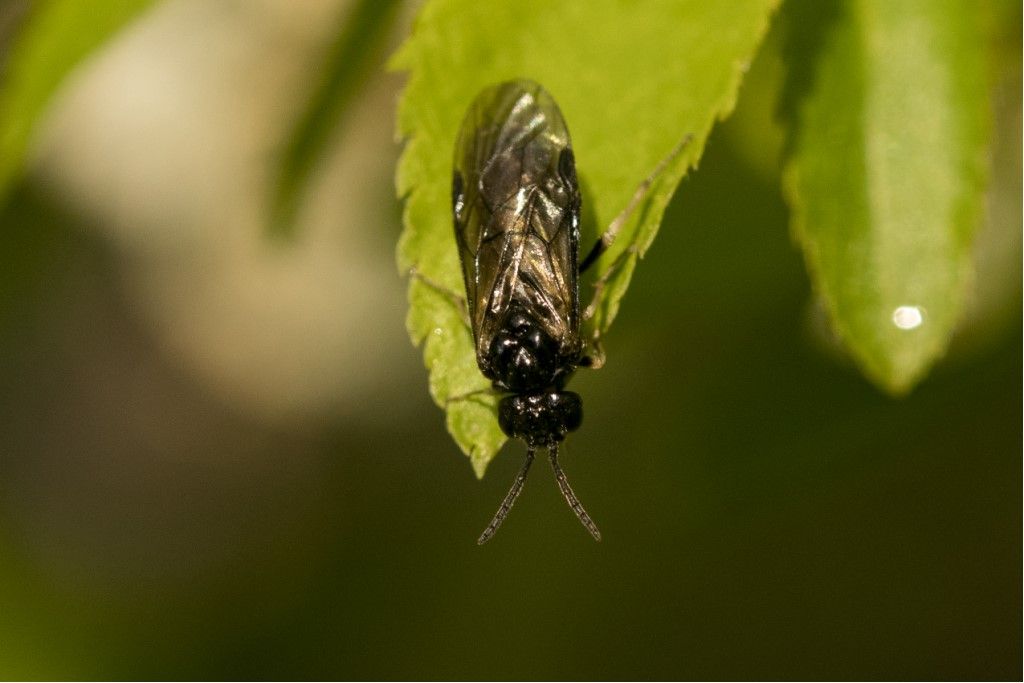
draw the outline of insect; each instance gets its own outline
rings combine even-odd
[[[538,83],[518,79],[484,89],[468,107],[455,148],[452,199],[455,232],[467,296],[466,301],[478,367],[496,390],[505,394],[498,404],[498,422],[505,435],[526,441],[526,460],[489,525],[477,540],[480,545],[488,541],[502,524],[523,487],[537,450],[546,448],[558,486],[571,509],[596,541],[601,539],[600,531],[575,495],[558,461],[559,444],[582,424],[581,396],[564,388],[577,367],[599,366],[601,361],[587,355],[580,331],[579,275],[610,245],[629,213],[636,208],[653,179],[669,160],[663,161],[580,264],[579,255],[581,199],[570,136],[562,114],[551,95]],[[677,155],[685,141],[668,157]],[[593,303],[582,316],[592,313]]]
[[[525,463],[494,517],[477,541],[484,544],[499,528],[522,489],[537,449],[546,448],[560,489],[570,507],[596,541],[602,535],[575,495],[558,461],[558,444],[582,423],[582,402],[578,394],[563,389],[576,367],[587,364],[579,329],[578,264],[580,196],[569,132],[556,102],[539,84],[519,79],[488,88],[478,95],[465,116],[455,151],[452,198],[456,240],[460,255],[478,367],[498,391],[509,393],[498,404],[499,425],[507,436],[524,440],[528,448]]]

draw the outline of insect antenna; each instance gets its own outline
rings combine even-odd
[[[528,472],[535,456],[535,449],[531,448],[527,452],[526,460],[502,503],[489,524],[477,541],[478,545],[484,544],[494,535],[505,519],[515,501],[519,495],[525,483]]]
[[[558,456],[557,443],[553,443],[549,448],[549,458],[559,487],[568,504],[583,525],[597,542],[601,540],[601,534],[596,525],[585,510],[571,488],[567,479],[557,460]]]

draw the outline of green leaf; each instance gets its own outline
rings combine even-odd
[[[52,0],[42,3],[31,13],[12,46],[0,86],[0,204],[6,199],[13,183],[23,172],[32,135],[54,94],[74,67],[143,10],[152,4],[152,0]]]
[[[314,91],[303,115],[290,137],[281,161],[275,191],[270,229],[273,235],[291,237],[304,192],[332,137],[343,123],[345,110],[375,67],[383,60],[385,39],[401,4],[398,0],[357,0],[346,14],[342,16],[336,40],[324,64],[322,80]]]
[[[887,391],[898,394],[908,391],[944,352],[963,305],[970,278],[970,249],[981,206],[986,172],[986,144],[989,121],[985,41],[977,4],[966,0],[903,0],[804,0],[790,6],[790,82],[785,106],[791,129],[789,157],[783,183],[792,212],[792,230],[803,249],[815,289],[825,303],[837,331],[867,376]]]
[[[626,222],[616,241],[595,266],[597,277],[607,280],[587,332],[608,330],[637,263],[653,241],[667,203],[685,172],[697,163],[713,124],[732,110],[743,75],[767,29],[776,0],[738,0],[733,2],[592,0],[584,3],[525,0],[480,3],[476,0],[427,1],[410,37],[393,61],[410,75],[399,108],[398,133],[407,140],[397,173],[398,193],[407,199],[397,261],[403,273],[414,267],[434,284],[411,280],[408,328],[414,343],[424,343],[434,401],[447,408],[449,429],[480,474],[505,440],[495,420],[493,395],[482,405],[479,392],[466,400],[453,398],[487,390],[487,382],[476,368],[470,333],[453,298],[463,291],[449,205],[453,150],[459,125],[469,103],[484,86],[516,77],[539,81],[554,95],[569,125],[583,193],[584,254],[598,234],[628,205],[636,190],[663,160],[669,159]],[[693,138],[679,155],[670,154],[686,135]],[[583,287],[580,302],[588,302],[591,288]]]

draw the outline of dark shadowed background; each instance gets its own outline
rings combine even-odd
[[[509,444],[480,482],[445,432],[442,412],[428,399],[426,374],[404,331],[405,294],[392,257],[401,219],[393,188],[393,109],[402,78],[376,74],[356,98],[306,200],[294,241],[268,238],[264,229],[270,171],[340,5],[335,1],[222,3],[174,0],[149,13],[76,73],[51,112],[33,154],[32,172],[0,215],[0,678],[385,678],[525,679],[694,678],[1019,678],[1021,674],[1021,77],[1019,56],[993,86],[996,117],[988,217],[979,234],[975,293],[947,359],[906,399],[890,399],[865,382],[830,336],[789,233],[776,173],[780,134],[771,117],[780,79],[778,40],[771,38],[743,88],[736,115],[714,132],[700,168],[682,184],[608,339],[606,367],[573,380],[587,410],[584,426],[567,444],[563,465],[606,539],[595,545],[567,509],[546,466],[537,467],[516,508],[492,544],[474,545],[522,461],[522,445]]]

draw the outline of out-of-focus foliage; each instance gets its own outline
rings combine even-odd
[[[85,57],[151,4],[153,0],[48,0],[39,3],[31,12],[16,37],[0,82],[0,203],[4,200],[11,186],[23,169],[26,154],[36,125],[54,94],[72,69]]]
[[[868,377],[892,393],[909,390],[945,350],[962,309],[970,279],[972,238],[978,225],[987,168],[986,147],[990,119],[984,30],[977,3],[958,0],[954,2],[862,0],[795,0],[790,9],[789,98],[790,153],[784,185],[791,209],[793,232],[802,247],[815,288],[829,310],[834,327]]]
[[[383,61],[384,42],[400,7],[400,0],[358,0],[343,16],[336,40],[323,66],[323,75],[301,119],[287,143],[280,165],[274,197],[271,230],[274,235],[290,236],[295,227],[296,215],[316,169],[329,145],[338,143],[332,137],[345,117],[347,108],[373,71]]]
[[[652,243],[668,201],[687,169],[696,165],[714,122],[732,110],[743,74],[766,31],[776,0],[717,3],[679,1],[635,3],[627,7],[618,2],[554,3],[531,0],[490,4],[462,0],[428,3],[422,8],[412,35],[393,62],[410,75],[399,109],[399,134],[408,139],[397,176],[398,192],[406,198],[404,229],[397,258],[403,272],[413,268],[456,295],[463,289],[452,229],[450,203],[451,162],[457,130],[468,104],[483,86],[514,78],[530,78],[543,84],[559,103],[570,129],[583,191],[584,250],[629,202],[636,189],[687,134],[694,137],[679,155],[671,157],[623,228],[617,240],[596,264],[596,276],[606,281],[590,329],[608,331],[638,260]],[[410,280],[408,328],[414,343],[423,344],[433,399],[447,410],[449,430],[480,476],[505,439],[494,416],[494,396],[457,398],[489,387],[476,367],[471,337],[452,298],[417,279]],[[586,286],[580,293],[585,306],[590,294]]]

